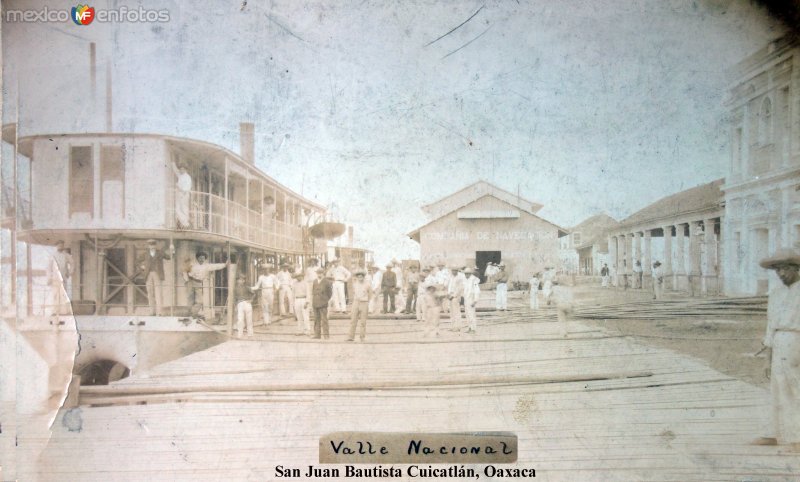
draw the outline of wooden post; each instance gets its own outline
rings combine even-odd
[[[176,302],[176,289],[178,269],[177,257],[177,253],[174,247],[173,237],[170,235],[170,242],[169,249],[173,267],[172,271],[173,273],[173,277],[171,285],[171,295],[170,312],[170,316],[174,316],[174,309]]]
[[[228,278],[227,315],[227,332],[230,336],[232,334],[233,324],[234,294],[236,272],[237,274],[237,268],[236,264],[232,263],[228,266]],[[227,243],[228,261],[231,259],[230,243]]]

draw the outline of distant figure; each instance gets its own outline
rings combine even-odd
[[[424,334],[427,338],[432,332],[437,338],[439,335],[439,325],[441,313],[441,302],[443,298],[437,295],[437,284],[426,284],[426,292],[423,297],[422,302],[424,313],[424,320],[426,327]]]
[[[415,303],[416,320],[420,322],[424,321],[424,310],[422,304],[422,298],[425,294],[427,284],[429,284],[429,280],[431,269],[428,267],[424,267],[419,277],[419,281],[417,285],[417,291]]]
[[[175,194],[175,213],[177,229],[188,229],[191,227],[190,218],[190,206],[192,183],[192,177],[188,174],[186,165],[182,162],[176,165],[173,161],[172,166],[173,171],[177,178]]]
[[[157,243],[155,239],[148,239],[147,244],[148,248],[140,267],[145,276],[148,302],[151,316],[160,316],[162,313],[162,295],[161,288],[165,278],[163,261],[171,259],[170,255],[163,252],[163,250],[156,247]]]
[[[438,269],[436,273],[437,279],[438,284],[444,287],[444,290],[447,290],[450,284],[451,272],[446,266],[444,262],[440,261],[437,265]],[[443,313],[449,313],[450,309],[450,303],[447,302],[443,302],[441,307]]]
[[[540,283],[539,274],[535,272],[529,282],[530,309],[535,310],[539,308],[539,302],[538,295]]]
[[[393,258],[392,262],[393,266],[392,270],[395,274],[396,278],[396,286],[395,290],[396,296],[396,309],[394,312],[398,314],[401,313],[401,309],[405,307],[405,301],[406,295],[404,291],[405,285],[404,273],[400,262]]]
[[[294,275],[294,281],[292,286],[294,306],[294,312],[297,323],[297,335],[311,335],[311,330],[309,311],[309,293],[307,290],[307,284],[304,279],[304,275],[301,271]]]
[[[756,439],[755,445],[789,445],[792,452],[800,451],[800,372],[800,252],[792,249],[781,249],[772,256],[762,260],[759,264],[763,268],[775,271],[781,283],[775,285],[769,293],[767,314],[768,320],[767,329],[763,344],[767,347],[770,366],[772,426],[773,432],[769,436]]]
[[[381,288],[383,295],[383,308],[382,313],[395,313],[395,291],[397,284],[396,274],[392,270],[392,264],[388,263],[382,277]]]
[[[633,275],[634,273],[633,281],[634,289],[643,289],[643,269],[639,260],[637,260],[633,268]]]
[[[331,280],[325,277],[325,270],[322,268],[317,268],[317,279],[314,281],[312,289],[312,307],[314,311],[314,339],[320,339],[320,332],[327,340],[329,337],[329,330],[327,314],[328,304],[332,296],[332,285]]]
[[[369,313],[373,314],[377,313],[380,303],[380,299],[382,292],[381,288],[382,278],[382,273],[378,267],[373,265],[369,267],[370,279],[372,294],[369,305]]]
[[[463,320],[460,305],[462,297],[464,297],[466,278],[462,272],[461,274],[459,267],[453,266],[451,269],[451,275],[448,287],[448,293],[450,308],[451,330],[460,332]]]
[[[505,264],[501,262],[498,266],[498,272],[496,275],[496,309],[500,311],[507,311],[508,308],[507,303],[507,289],[508,275],[505,270]]]
[[[333,266],[332,271],[334,283],[333,284],[333,310],[342,313],[346,313],[347,304],[345,286],[351,277],[350,271],[342,265],[338,259],[332,260]]]
[[[275,296],[275,291],[278,286],[278,282],[274,267],[271,266],[267,268],[267,273],[259,276],[256,283],[252,288],[254,290],[260,290],[260,300],[262,315],[262,320],[264,325],[269,325],[271,322],[271,315],[273,311],[273,307]]]
[[[473,334],[476,332],[477,326],[476,308],[477,302],[480,298],[480,278],[475,274],[478,268],[466,268],[463,273],[467,276],[464,283],[464,304],[465,314],[467,319],[468,329],[467,333]]]
[[[288,314],[294,314],[293,298],[292,293],[292,285],[293,279],[291,274],[289,271],[289,265],[285,263],[280,265],[280,270],[277,275],[277,281],[279,292],[278,301],[279,299],[279,315],[282,317]]]
[[[486,277],[486,282],[494,282],[494,277],[498,274],[499,270],[498,266],[493,262],[488,262],[485,269],[484,273],[485,279]]]
[[[603,267],[602,267],[600,272],[602,280],[601,285],[604,288],[609,288],[610,271],[607,265],[607,264],[604,263]]]
[[[52,259],[48,267],[48,281],[51,288],[51,297],[52,313],[58,315],[62,313],[63,305],[68,302],[71,295],[71,279],[74,268],[74,261],[72,257],[65,248],[65,244],[63,240],[56,241],[56,252],[52,254]]]
[[[188,292],[188,304],[193,314],[205,316],[206,297],[204,289],[208,283],[210,272],[216,271],[227,267],[231,263],[206,263],[208,255],[203,251],[198,251],[195,256],[196,260],[185,274],[186,285]],[[195,309],[195,305],[200,305],[196,308]]]
[[[410,265],[409,272],[406,276],[406,301],[404,313],[408,314],[415,313],[419,288],[420,276],[416,265]]]
[[[567,322],[574,310],[573,296],[570,288],[557,282],[554,282],[553,297],[556,306],[559,325],[559,331],[562,337],[568,337]]]
[[[237,336],[242,338],[244,325],[246,324],[247,336],[250,337],[254,336],[252,313],[252,303],[255,298],[251,288],[245,284],[245,274],[238,274],[234,291],[234,304],[236,308],[237,322]]]
[[[657,261],[653,263],[652,277],[653,281],[653,292],[654,296],[653,299],[660,300],[663,296],[663,283],[664,279],[660,261]]]
[[[360,340],[364,342],[366,334],[366,324],[369,305],[369,301],[372,295],[372,288],[369,281],[366,280],[366,273],[362,270],[355,271],[355,279],[352,284],[353,289],[351,310],[352,310],[349,335],[347,341],[354,341],[355,334],[357,326],[360,322]]]
[[[542,292],[544,300],[547,306],[550,306],[552,302],[553,287],[554,277],[552,270],[549,268],[545,268],[545,272],[543,276],[543,285]]]

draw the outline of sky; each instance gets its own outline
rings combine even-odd
[[[19,98],[20,134],[104,131],[106,68],[113,78],[113,131],[156,133],[200,139],[239,151],[239,122],[256,123],[256,164],[271,177],[325,206],[334,204],[341,221],[354,225],[356,244],[375,251],[376,261],[418,257],[418,245],[406,235],[428,221],[419,208],[482,179],[544,206],[539,215],[567,228],[600,211],[621,219],[664,196],[725,176],[729,162],[726,100],[733,65],[784,33],[783,27],[753,2],[731,0],[451,1],[382,2],[374,1],[192,1],[121,1],[91,2],[96,9],[140,8],[169,11],[169,22],[110,22],[78,26],[71,22],[3,22],[4,122],[14,122]],[[65,9],[63,2],[3,1],[7,9]],[[89,42],[97,42],[98,92],[90,91]]]

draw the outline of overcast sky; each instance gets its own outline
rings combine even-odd
[[[482,178],[545,206],[540,215],[567,228],[602,210],[619,220],[663,196],[724,176],[729,162],[725,102],[731,66],[784,32],[781,26],[751,2],[715,0],[591,1],[436,1],[402,2],[350,1],[192,2],[196,6],[151,0],[145,8],[169,10],[169,23],[3,23],[4,122],[13,121],[19,84],[21,134],[104,131],[105,62],[110,62],[113,80],[113,127],[115,131],[160,133],[206,140],[239,151],[238,122],[255,121],[257,165],[283,184],[325,205],[336,203],[343,221],[355,225],[357,244],[373,249],[378,261],[419,254],[404,234],[427,222],[419,208]],[[91,99],[88,46],[93,40],[98,46],[98,96]],[[91,2],[96,9],[140,7],[138,2]],[[40,8],[47,3],[7,1],[4,8]],[[50,2],[49,9],[64,9],[64,2]]]

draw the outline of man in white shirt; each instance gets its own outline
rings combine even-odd
[[[333,311],[341,313],[345,313],[347,308],[345,288],[347,281],[350,279],[351,275],[350,271],[343,267],[338,259],[332,260],[333,266],[332,271],[333,279]]]
[[[771,402],[773,435],[757,439],[754,443],[760,445],[788,445],[792,451],[800,451],[800,252],[792,249],[781,249],[771,257],[762,260],[759,264],[763,268],[775,271],[781,282],[774,285],[769,294],[767,314],[768,322],[766,335],[763,342],[768,351],[770,362]]]
[[[366,278],[366,273],[360,269],[355,272],[355,279],[352,284],[353,291],[351,295],[352,301],[352,307],[351,324],[347,341],[354,341],[357,325],[360,325],[360,331],[359,335],[362,342],[365,340],[367,315],[369,302],[372,297],[372,288],[370,283]]]
[[[393,266],[392,271],[395,273],[397,281],[397,291],[395,303],[396,303],[396,308],[395,313],[398,314],[402,312],[406,303],[405,298],[407,295],[405,292],[406,287],[404,283],[404,275],[402,267],[402,264],[393,258],[392,262]]]
[[[540,281],[538,273],[535,273],[529,281],[529,283],[530,309],[535,310],[539,308],[539,301],[538,296]]]
[[[192,264],[188,272],[184,273],[184,278],[188,292],[188,303],[193,314],[200,314],[205,317],[206,315],[206,294],[211,292],[206,290],[209,286],[209,273],[215,271],[225,268],[231,263],[206,263],[207,258],[207,254],[201,250],[196,253],[196,262]],[[198,308],[194,307],[199,304]]]
[[[265,274],[259,276],[256,283],[252,288],[254,290],[260,290],[260,300],[262,315],[262,320],[264,325],[269,325],[271,322],[271,316],[273,309],[275,294],[275,290],[278,285],[277,278],[275,274],[275,268],[270,266]]]
[[[476,306],[480,296],[480,278],[475,274],[478,268],[466,268],[463,274],[468,275],[464,282],[464,305],[468,326],[468,333],[475,334],[477,326]]]
[[[418,279],[417,287],[416,312],[416,318],[418,322],[424,321],[424,315],[425,311],[421,301],[426,292],[426,288],[429,280],[431,269],[428,267],[424,267]]]
[[[466,278],[458,267],[453,266],[451,269],[451,274],[448,286],[448,292],[450,308],[451,328],[452,331],[460,331],[462,327],[462,322],[463,320],[460,307],[461,299],[464,295],[464,286],[466,282]]]
[[[436,274],[437,278],[437,283],[443,286],[446,291],[450,284],[451,275],[451,271],[445,267],[445,262],[438,262],[438,270]],[[449,313],[450,309],[450,303],[446,299],[442,303],[442,311],[445,313]]]
[[[312,329],[310,322],[310,314],[309,310],[310,304],[310,296],[311,292],[307,290],[307,285],[302,272],[294,274],[295,279],[292,287],[294,303],[294,311],[297,324],[297,335],[311,335]]]
[[[289,265],[285,263],[280,266],[281,269],[277,275],[277,281],[279,292],[279,315],[282,317],[286,315],[286,303],[288,303],[288,314],[293,314],[294,312],[292,289],[292,285],[293,281],[291,273],[288,270]]]
[[[370,266],[369,268],[371,289],[372,293],[369,304],[369,314],[375,314],[379,309],[381,301],[381,294],[382,272],[377,266]]]
[[[192,178],[188,173],[186,164],[182,163],[176,165],[173,161],[172,167],[173,171],[177,178],[175,194],[175,213],[177,229],[188,229],[191,227],[190,220],[190,204],[192,184]]]
[[[654,299],[657,300],[661,299],[663,295],[663,272],[661,268],[661,263],[657,261],[653,263],[652,275]]]

